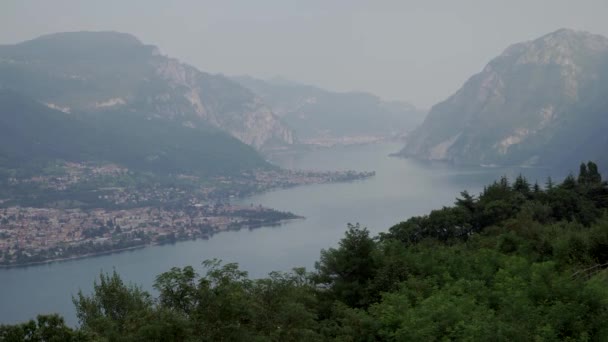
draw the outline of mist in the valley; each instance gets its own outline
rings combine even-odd
[[[60,0],[50,1],[5,0],[0,6],[0,44],[11,44],[53,32],[89,30],[114,30],[133,34],[145,43],[158,46],[162,52],[209,72],[236,75],[246,74],[263,78],[278,76],[339,91],[355,90],[368,91],[387,99],[407,101],[422,108],[428,108],[456,91],[469,76],[479,71],[490,59],[499,54],[510,44],[535,38],[563,27],[608,35],[608,22],[604,19],[608,9],[608,2],[601,0],[578,1],[558,0],[472,1],[296,1],[274,0],[250,1],[165,1],[155,0],[123,1],[119,0],[97,1]]]
[[[608,99],[608,0],[96,0],[0,0],[0,341],[608,341]]]

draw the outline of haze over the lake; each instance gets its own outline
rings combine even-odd
[[[488,60],[501,53],[504,47],[516,42],[531,39],[563,27],[608,35],[608,22],[604,19],[608,10],[608,2],[604,0],[574,1],[563,0],[515,1],[296,1],[274,0],[250,1],[183,1],[171,2],[155,0],[124,1],[112,0],[98,2],[69,0],[37,1],[5,0],[0,7],[0,44],[14,43],[52,32],[90,30],[111,30],[132,33],[145,43],[159,46],[165,54],[176,57],[205,71],[234,75],[245,74],[260,77],[280,76],[336,90],[354,90],[369,91],[387,99],[405,100],[425,109],[444,99],[458,89],[469,76],[481,70]]]

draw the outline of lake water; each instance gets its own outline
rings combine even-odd
[[[348,222],[359,222],[375,234],[414,215],[424,214],[433,209],[452,204],[462,190],[478,193],[482,187],[502,175],[512,178],[521,172],[533,182],[536,178],[542,185],[549,174],[547,170],[534,169],[478,168],[457,168],[441,164],[422,163],[411,160],[387,157],[399,149],[399,144],[388,144],[369,145],[331,148],[289,157],[279,161],[280,165],[288,168],[322,170],[375,170],[377,175],[369,179],[347,183],[305,186],[268,192],[238,201],[244,204],[253,203],[291,212],[307,217],[278,226],[220,233],[207,240],[189,241],[84,259],[20,268],[0,269],[0,323],[13,323],[33,318],[36,314],[56,312],[64,315],[70,325],[76,324],[71,296],[81,289],[87,293],[101,271],[108,272],[115,270],[126,280],[150,289],[156,276],[174,266],[199,265],[205,259],[218,258],[228,262],[236,262],[253,277],[261,277],[274,270],[289,270],[300,265],[311,269],[321,250],[335,245],[343,235]]]

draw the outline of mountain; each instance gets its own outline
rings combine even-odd
[[[294,129],[302,142],[313,142],[325,139],[335,139],[375,137],[383,138],[399,135],[413,128],[422,121],[424,113],[407,103],[384,101],[374,95],[361,92],[350,92],[342,93],[329,91],[316,87],[297,83],[279,78],[268,80],[262,80],[246,76],[233,77],[233,79],[251,90],[265,102],[269,104],[275,113],[287,124]]]
[[[97,113],[119,112],[124,113],[139,113],[151,118],[161,118],[191,127],[214,126],[259,150],[292,144],[294,140],[293,134],[260,99],[247,89],[221,75],[212,75],[168,57],[161,55],[156,47],[142,44],[138,39],[128,34],[112,32],[71,32],[52,34],[18,44],[0,46],[0,88],[9,88],[45,104],[49,107],[68,113],[78,112]]]
[[[431,109],[423,124],[408,137],[401,155],[423,159],[448,161],[461,164],[490,164],[559,166],[583,160],[595,160],[606,165],[608,158],[605,152],[608,145],[608,99],[608,39],[602,36],[566,29],[562,29],[531,41],[511,45],[501,55],[494,59],[479,73],[470,78],[457,92]]]
[[[187,127],[172,121],[141,116],[137,113],[109,112],[102,115],[93,115],[85,113],[67,113],[54,109],[11,90],[0,90],[0,174],[17,171],[22,176],[29,174],[34,175],[46,166],[58,160],[77,162],[107,162],[120,164],[137,171],[152,172],[156,174],[191,174],[204,176],[234,174],[245,170],[271,168],[253,148],[244,144],[235,138],[213,127]]]

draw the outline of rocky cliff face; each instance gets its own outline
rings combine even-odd
[[[223,76],[206,74],[200,72],[194,68],[181,63],[174,59],[160,58],[155,60],[154,65],[157,75],[169,84],[173,91],[177,91],[188,101],[196,117],[228,132],[240,140],[259,149],[272,148],[295,143],[293,132],[283,124],[280,120],[261,99]]]
[[[473,76],[451,97],[433,107],[422,125],[409,136],[400,155],[424,159],[476,164],[512,164],[539,165],[560,163],[562,158],[569,158],[569,153],[580,152],[589,134],[599,134],[589,126],[607,128],[604,114],[608,110],[604,96],[608,90],[608,38],[588,33],[562,29],[535,40],[513,45],[492,61],[478,74]],[[598,148],[591,148],[578,158],[598,158]]]
[[[0,46],[0,87],[10,88],[22,92],[54,109],[68,113],[73,111],[100,112],[115,111],[144,113],[149,116],[181,122],[185,127],[211,126],[227,132],[243,142],[261,150],[294,144],[293,132],[283,124],[265,104],[249,90],[223,76],[205,73],[171,58],[161,55],[156,47],[143,44],[131,35],[112,32],[75,32],[50,35],[19,44]]]
[[[409,131],[422,122],[424,112],[406,103],[384,101],[372,94],[360,92],[333,92],[316,87],[280,79],[268,80],[263,80],[245,76],[232,78],[253,92],[271,106],[274,112],[291,127],[295,130],[302,143],[355,142],[365,142],[370,140],[397,136]]]

